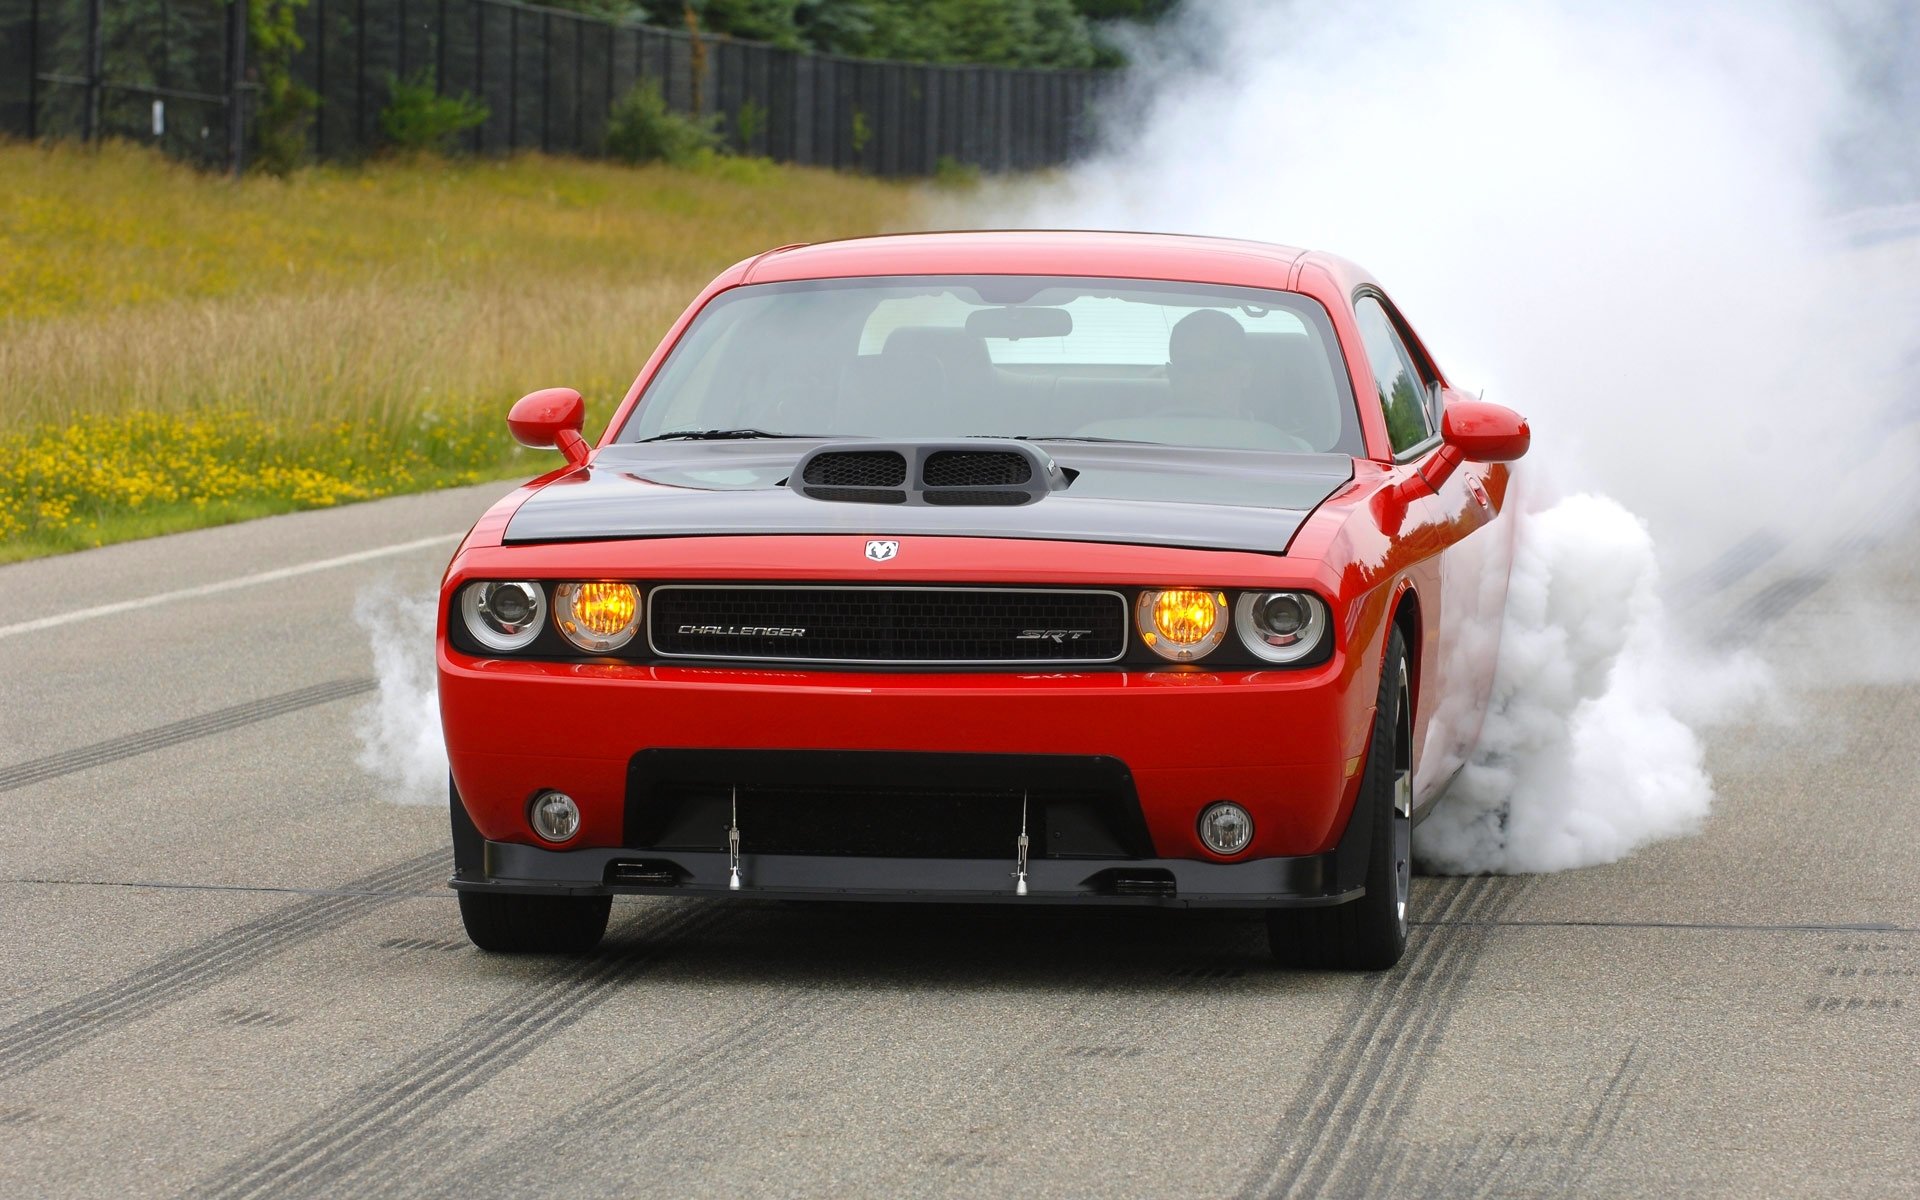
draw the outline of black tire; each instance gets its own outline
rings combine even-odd
[[[528,895],[463,890],[458,892],[461,915],[469,939],[481,950],[498,953],[580,954],[591,950],[600,942],[610,918],[611,896],[562,896]]]
[[[1397,963],[1406,949],[1411,869],[1410,759],[1411,747],[1411,697],[1405,641],[1397,628],[1391,633],[1383,663],[1377,711],[1364,775],[1352,819],[1372,821],[1363,897],[1336,906],[1269,910],[1268,919],[1269,943],[1276,961],[1286,966],[1341,970],[1386,970]]]

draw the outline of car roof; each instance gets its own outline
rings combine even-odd
[[[1298,263],[1309,253],[1299,248],[1245,240],[1178,234],[1081,230],[989,230],[893,234],[778,248],[741,264],[737,284],[891,275],[1003,274],[1143,278],[1283,289],[1291,286]],[[1339,261],[1315,254],[1315,261]]]

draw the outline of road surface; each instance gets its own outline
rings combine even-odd
[[[1019,1196],[1920,1195],[1920,803],[1920,688],[1866,644],[1874,668],[1817,688],[1783,719],[1711,735],[1721,799],[1702,835],[1650,848],[1622,863],[1538,878],[1420,879],[1414,940],[1402,967],[1385,975],[1288,974],[1268,965],[1260,925],[1246,916],[621,899],[602,951],[584,960],[490,958],[466,944],[450,891],[445,809],[404,805],[356,763],[355,719],[372,697],[369,643],[349,613],[372,585],[428,593],[458,533],[499,485],[290,516],[0,569],[0,1196],[752,1196],[797,1194]],[[1783,662],[1837,653],[1830,616],[1852,588],[1885,588],[1894,631],[1920,623],[1920,550],[1908,539],[1827,575],[1771,577],[1764,546],[1725,579]]]

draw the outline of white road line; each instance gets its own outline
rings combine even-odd
[[[179,600],[197,598],[414,551],[453,541],[462,535],[456,533],[433,536],[200,585],[58,614],[0,627],[0,639]]]

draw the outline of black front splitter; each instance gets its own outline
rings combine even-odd
[[[1027,894],[1015,895],[1014,860],[944,859],[742,854],[740,888],[731,888],[729,855],[716,852],[614,848],[562,851],[475,839],[460,856],[452,887],[463,890],[559,895],[639,894],[778,899],[909,901],[957,903],[1078,904],[1263,908],[1331,905],[1358,898],[1365,890],[1358,886],[1341,887],[1336,877],[1337,854],[1259,859],[1241,863],[1151,859],[1031,859],[1027,865]]]

